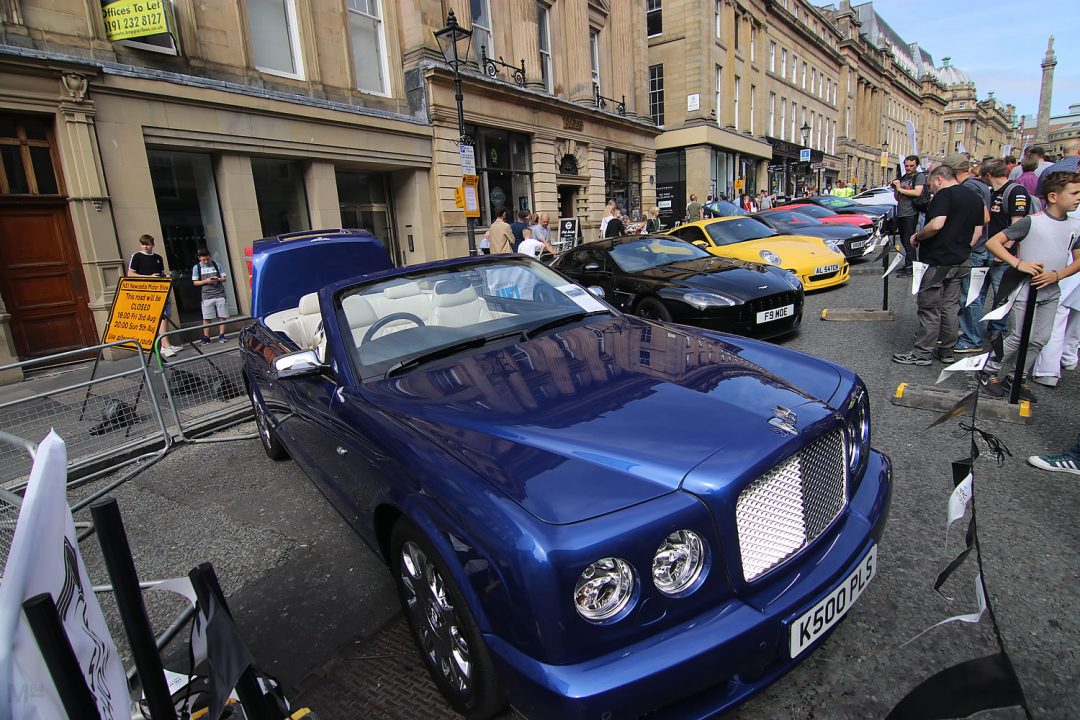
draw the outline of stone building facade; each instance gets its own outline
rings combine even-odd
[[[197,247],[206,245],[230,274],[228,306],[235,316],[251,308],[244,250],[258,237],[314,228],[365,227],[383,239],[395,263],[405,265],[467,253],[462,211],[454,206],[454,187],[461,183],[453,80],[433,35],[452,9],[475,34],[475,64],[464,71],[465,118],[476,146],[485,224],[495,203],[578,217],[586,233],[598,225],[606,196],[617,196],[631,211],[655,203],[655,127],[648,118],[644,0],[617,3],[606,0],[403,0],[399,2],[287,0],[279,4],[239,0],[180,1],[158,6],[153,34],[117,38],[125,31],[91,2],[6,0],[0,9],[0,245],[0,364],[94,344],[101,335],[119,278],[142,233],[154,235],[174,281],[174,320],[198,323],[198,293],[188,279]],[[522,87],[504,65],[481,65],[480,46],[489,57],[525,69]]]

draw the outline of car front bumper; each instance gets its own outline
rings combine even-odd
[[[813,646],[792,660],[788,652],[788,625],[825,597],[860,564],[870,549],[881,538],[887,518],[892,485],[891,464],[887,457],[873,450],[863,478],[831,543],[822,543],[806,551],[805,556],[790,563],[802,573],[783,593],[761,591],[755,596],[733,599],[674,627],[609,654],[573,665],[549,665],[527,656],[494,635],[484,636],[515,709],[527,718],[621,720],[652,713],[651,718],[705,719],[718,715],[768,686],[813,652]]]

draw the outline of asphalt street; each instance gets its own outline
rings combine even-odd
[[[241,629],[261,667],[281,678],[294,695],[328,719],[452,717],[428,683],[401,621],[390,576],[377,559],[349,530],[292,462],[274,463],[265,457],[256,439],[181,446],[117,491],[142,579],[182,575],[195,564],[210,560],[217,570]],[[874,445],[891,456],[896,474],[890,522],[878,554],[879,573],[837,630],[793,672],[728,715],[733,720],[756,718],[881,718],[915,685],[938,670],[997,650],[988,616],[978,624],[952,623],[913,637],[949,616],[975,612],[975,559],[971,556],[940,594],[931,589],[936,575],[963,546],[962,525],[955,526],[946,549],[945,518],[951,483],[950,461],[967,456],[969,440],[956,419],[927,430],[938,414],[890,404],[899,383],[933,384],[941,368],[901,366],[890,362],[891,353],[909,349],[915,326],[911,287],[892,283],[890,302],[896,321],[843,323],[819,320],[821,309],[881,307],[880,276],[856,273],[845,287],[807,296],[807,317],[799,334],[781,344],[844,364],[860,373],[871,393]],[[1013,454],[999,468],[985,451],[975,468],[975,494],[986,586],[1009,654],[1017,670],[1034,718],[1080,718],[1080,659],[1079,531],[1074,519],[1080,509],[1079,477],[1036,470],[1025,463],[1027,455],[1059,452],[1073,444],[1079,429],[1080,373],[1067,373],[1058,389],[1034,388],[1039,400],[1029,425],[980,420],[979,426],[1000,438]],[[178,604],[150,596],[156,628],[165,627]],[[90,541],[84,543],[95,582],[105,577]],[[986,713],[980,717],[1021,718],[1024,713],[1014,709]],[[973,377],[953,376],[945,387],[973,386]]]

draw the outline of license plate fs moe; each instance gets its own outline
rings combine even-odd
[[[756,314],[756,323],[760,324],[788,317],[794,314],[794,305],[790,304],[785,306],[762,311]]]
[[[877,547],[873,545],[854,571],[837,586],[822,600],[792,623],[789,629],[789,643],[790,657],[795,658],[838,622],[850,609],[876,573],[876,561]]]
[[[840,270],[840,264],[831,264],[829,265],[816,267],[813,274],[818,275],[832,273],[836,272]]]

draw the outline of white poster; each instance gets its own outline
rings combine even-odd
[[[917,295],[920,289],[923,277],[928,267],[928,264],[918,261],[913,261],[912,266],[912,286],[911,295]]]
[[[970,273],[969,286],[964,307],[970,306],[979,295],[985,282],[989,268],[985,267],[976,267],[971,269]]]
[[[0,586],[0,716],[34,720],[66,717],[63,706],[21,607],[23,600],[42,593],[51,593],[72,647],[80,663],[103,720],[131,719],[132,711],[124,669],[101,612],[79,551],[73,520],[66,499],[67,460],[65,443],[52,431],[38,449]]]
[[[1027,282],[1022,282],[1009,295],[1005,303],[999,307],[984,314],[980,320],[980,322],[1003,319],[1007,316],[1021,291],[1027,287]]]
[[[939,384],[956,372],[967,372],[980,371],[984,369],[989,359],[989,352],[963,358],[943,368],[935,384]]]

